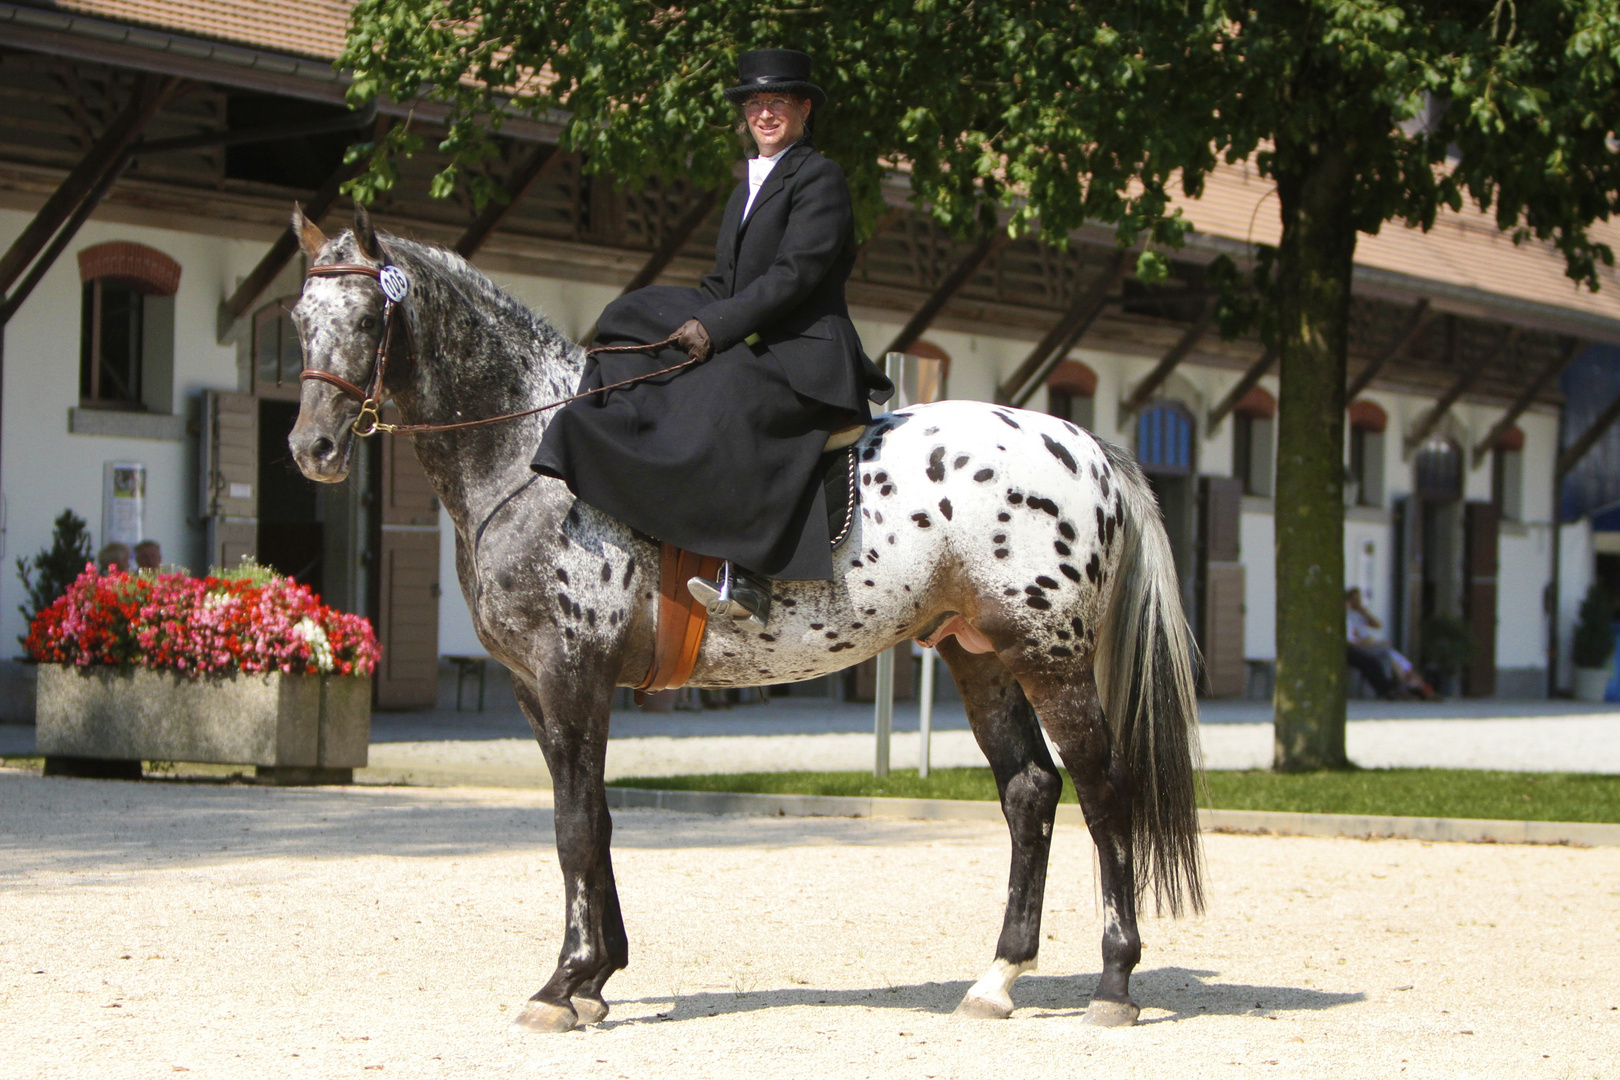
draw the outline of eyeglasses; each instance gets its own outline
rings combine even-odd
[[[757,116],[766,111],[778,116],[788,115],[796,103],[784,98],[777,97],[768,99],[753,99],[744,103],[743,108],[745,115],[752,117]]]

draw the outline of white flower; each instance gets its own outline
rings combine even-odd
[[[324,628],[307,616],[297,623],[293,629],[295,633],[306,641],[310,649],[311,655],[318,669],[324,673],[330,673],[334,668],[334,657]]]

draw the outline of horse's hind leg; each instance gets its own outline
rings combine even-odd
[[[1133,862],[1131,809],[1127,793],[1133,780],[1123,755],[1115,753],[1110,727],[1103,712],[1093,671],[1088,661],[1081,672],[1027,679],[1039,715],[1075,784],[1086,821],[1097,850],[1104,911],[1102,947],[1103,971],[1086,1016],[1089,1022],[1103,1027],[1134,1024],[1139,1010],[1129,993],[1129,979],[1142,954],[1137,922],[1135,872]]]
[[[975,738],[991,765],[1011,837],[1012,852],[1007,907],[993,965],[967,993],[955,1013],[980,1018],[1006,1018],[1014,1010],[1009,988],[1019,975],[1035,967],[1039,945],[1043,898],[1053,824],[1063,782],[1048,752],[1037,719],[1018,683],[995,656],[969,654],[950,639],[939,647],[959,686]]]
[[[604,1018],[608,1010],[601,993],[607,978],[628,964],[628,945],[610,859],[611,820],[606,801],[603,777],[611,687],[549,686],[545,698],[521,684],[514,688],[539,740],[553,780],[556,845],[564,880],[566,922],[563,945],[556,970],[515,1021],[516,1026],[533,1031],[563,1031]]]

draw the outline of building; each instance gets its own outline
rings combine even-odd
[[[284,440],[296,410],[298,347],[282,304],[300,291],[303,266],[285,226],[294,199],[333,228],[343,223],[344,149],[413,111],[393,103],[361,115],[342,107],[344,79],[332,70],[348,8],[338,0],[69,0],[44,6],[0,0],[0,282],[5,292],[0,471],[5,556],[28,555],[48,543],[53,517],[71,507],[103,538],[118,510],[110,463],[144,467],[142,537],[159,541],[168,560],[199,570],[249,553],[312,584],[334,605],[372,614],[387,648],[378,704],[401,707],[432,701],[436,656],[481,653],[455,582],[449,528],[406,443],[372,440],[350,484],[324,490],[293,471]],[[1427,235],[1391,225],[1359,246],[1351,351],[1346,572],[1410,653],[1448,627],[1473,641],[1465,693],[1544,695],[1551,665],[1566,668],[1573,611],[1600,570],[1620,584],[1620,407],[1620,284],[1610,270],[1602,293],[1576,291],[1552,250],[1514,245],[1482,214],[1447,215]],[[956,241],[909,207],[900,188],[861,254],[849,296],[869,354],[896,348],[948,360],[948,393],[1057,412],[1137,451],[1161,498],[1214,695],[1260,692],[1274,652],[1272,550],[1275,373],[1256,342],[1223,342],[1212,330],[1208,262],[1276,238],[1268,184],[1241,168],[1227,168],[1186,209],[1198,230],[1165,284],[1145,286],[1105,230],[1080,230],[1063,252],[1028,240]],[[573,337],[586,334],[603,305],[631,283],[695,280],[712,258],[716,199],[670,184],[624,193],[556,149],[554,127],[514,120],[489,172],[514,198],[476,212],[466,195],[428,199],[431,154],[406,164],[400,184],[373,208],[382,228],[455,247]],[[22,633],[20,582],[0,576],[0,635]],[[418,105],[413,124],[430,134],[437,114]]]

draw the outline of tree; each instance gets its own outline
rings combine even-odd
[[[1358,234],[1395,222],[1427,229],[1444,209],[1477,203],[1518,239],[1555,243],[1573,280],[1595,290],[1598,265],[1613,265],[1613,251],[1589,237],[1588,226],[1620,207],[1620,0],[1202,0],[1024,0],[881,0],[861,5],[812,0],[699,0],[679,6],[618,0],[359,0],[344,62],[355,68],[354,99],[424,93],[453,105],[441,192],[465,178],[480,199],[491,189],[476,173],[504,111],[566,116],[566,145],[631,185],[677,171],[706,187],[727,183],[738,151],[733,118],[718,94],[742,49],[787,44],[812,52],[831,103],[817,125],[817,144],[845,167],[866,222],[876,213],[884,170],[904,160],[917,202],[959,232],[977,228],[987,206],[1013,206],[1012,226],[1059,244],[1086,219],[1115,224],[1121,244],[1144,244],[1137,272],[1154,281],[1188,227],[1169,199],[1173,184],[1195,198],[1215,163],[1251,160],[1276,184],[1282,239],[1248,267],[1220,264],[1222,330],[1234,334],[1253,321],[1281,354],[1276,498],[1277,598],[1276,767],[1291,770],[1345,766],[1342,450],[1351,272]],[[403,131],[376,152],[361,198],[391,182],[387,156],[410,145]]]
[[[47,608],[66,592],[88,564],[94,561],[91,538],[85,521],[68,508],[54,522],[51,547],[42,549],[31,558],[17,557],[16,562],[17,575],[27,594],[28,602],[18,606],[29,626],[39,612]],[[26,645],[26,633],[18,638]]]

